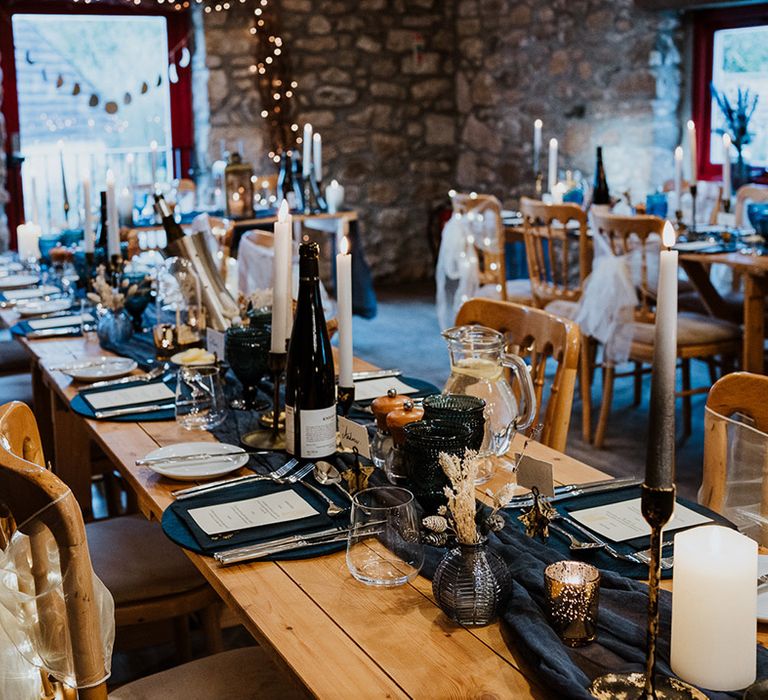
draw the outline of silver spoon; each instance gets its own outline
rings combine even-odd
[[[323,460],[317,462],[313,472],[313,476],[318,483],[322,485],[334,485],[351,501],[353,500],[351,495],[341,485],[341,476],[337,468],[332,464]]]
[[[569,549],[574,551],[598,549],[603,548],[604,545],[596,542],[585,542],[580,540],[564,529],[554,523],[550,522],[548,526],[550,529],[564,537],[569,541]]]

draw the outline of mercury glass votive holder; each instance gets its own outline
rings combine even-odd
[[[582,562],[572,561],[560,561],[547,566],[544,572],[545,584],[545,597],[548,617],[553,628],[565,644],[572,647],[584,646],[596,639],[599,598],[600,574],[596,567]]]

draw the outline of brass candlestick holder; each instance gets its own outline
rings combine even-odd
[[[260,416],[259,421],[262,425],[267,425],[268,429],[253,431],[242,436],[241,442],[249,447],[268,450],[285,450],[286,446],[284,413],[280,409],[280,385],[282,376],[286,366],[287,352],[280,353],[270,352],[268,358],[268,366],[273,380],[273,409],[264,413]]]
[[[706,700],[706,695],[694,687],[678,679],[656,674],[656,649],[659,621],[659,590],[662,543],[662,529],[671,518],[675,502],[675,487],[655,488],[644,484],[642,488],[642,513],[651,528],[648,593],[649,597],[648,610],[646,662],[645,673],[617,674],[607,674],[596,679],[589,688],[591,694],[599,700],[612,700],[619,697],[628,700],[662,700],[673,699]]]
[[[689,187],[690,193],[692,197],[692,220],[689,229],[691,233],[695,233],[696,229],[696,212],[697,206],[696,202],[697,198],[697,185],[692,183]]]
[[[540,198],[542,194],[543,190],[543,173],[539,170],[537,170],[535,178],[535,192],[536,196]]]
[[[675,225],[676,230],[679,234],[685,231],[686,227],[682,219],[683,214],[682,209],[679,208],[675,210],[675,218],[676,222]]]
[[[346,417],[349,413],[354,402],[355,394],[355,390],[354,386],[350,387],[345,387],[339,386],[337,392],[337,405],[340,407],[342,416]]]

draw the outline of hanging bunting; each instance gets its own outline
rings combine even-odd
[[[176,84],[179,82],[179,78],[177,69],[175,63],[170,63],[168,70],[169,75],[169,79],[172,84]]]
[[[95,107],[99,105],[100,99],[98,95],[94,94],[92,94],[89,99],[88,103],[90,107]]]
[[[181,57],[179,61],[179,65],[181,68],[185,68],[189,66],[191,61],[191,54],[187,46],[183,46],[181,53]]]
[[[132,96],[130,92],[126,92],[124,95],[123,100],[124,105],[128,105],[132,103]]]
[[[75,82],[73,86],[72,93],[70,93],[74,96],[75,96],[79,95],[81,91],[81,87],[79,82]]]

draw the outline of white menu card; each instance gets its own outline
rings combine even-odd
[[[197,508],[189,510],[189,514],[200,528],[208,535],[212,535],[255,527],[297,520],[317,515],[318,511],[291,489],[253,498],[232,502]]]
[[[87,313],[82,315],[78,314],[67,316],[62,316],[28,321],[29,327],[34,330],[38,330],[79,325],[84,322],[87,323],[95,321],[92,315]]]
[[[175,399],[175,393],[164,383],[147,383],[137,386],[116,389],[108,391],[86,393],[82,394],[87,402],[95,410],[101,410],[138,404],[156,404],[171,399]]]

